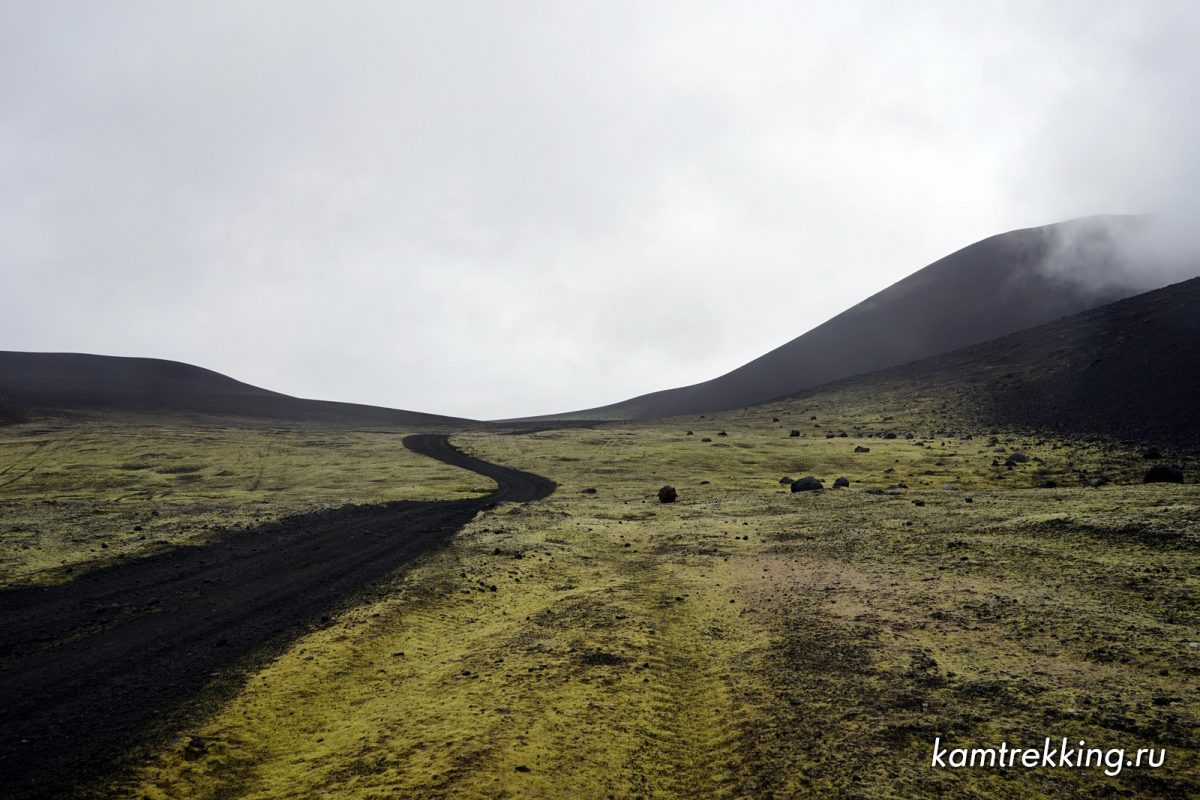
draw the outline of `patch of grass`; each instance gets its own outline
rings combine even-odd
[[[36,425],[0,426],[0,586],[62,580],[115,559],[141,556],[165,547],[200,541],[213,531],[254,526],[292,514],[346,504],[471,496],[491,489],[486,480],[406,451],[397,433],[295,430],[245,427],[200,427],[182,423],[159,426],[94,422],[57,425],[43,421]]]
[[[125,791],[151,797],[642,797],[1196,796],[1200,791],[1197,733],[1200,727],[1200,485],[1141,485],[1144,462],[1136,448],[981,427],[935,398],[879,398],[843,393],[700,418],[545,431],[521,437],[468,432],[456,442],[481,457],[550,476],[561,484],[557,494],[532,506],[501,506],[480,516],[448,547],[397,578],[381,599],[346,612],[248,680],[244,692],[143,759]],[[1101,747],[1166,747],[1167,765],[1108,777],[1098,770],[933,770],[928,765],[935,736],[958,746],[1040,746],[1043,737],[1071,736]],[[780,477],[850,478],[851,488],[792,494]],[[668,483],[678,488],[678,503],[659,504],[656,490]],[[1015,449],[1031,459],[1010,469],[1002,464]]]

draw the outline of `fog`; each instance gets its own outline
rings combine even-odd
[[[136,3],[0,2],[0,349],[91,352],[177,359],[290,394],[493,419],[582,408],[714,377],[781,344],[937,258],[994,233],[1097,213],[1165,214],[1164,233],[1131,245],[1139,275],[1100,272],[1084,280],[1144,281],[1191,275],[1196,211],[1200,8],[1190,3],[827,4],[639,3]],[[1065,240],[1047,270],[1082,261]]]

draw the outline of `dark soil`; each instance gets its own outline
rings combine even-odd
[[[76,787],[109,775],[116,755],[197,698],[231,685],[247,666],[280,651],[375,582],[443,544],[481,510],[499,501],[527,502],[548,496],[557,486],[548,479],[474,459],[454,449],[441,434],[406,436],[406,448],[486,476],[500,484],[496,493],[478,499],[353,506],[293,517],[255,530],[224,532],[203,546],[188,547],[90,573],[63,585],[0,591],[0,796],[15,798],[71,796]]]
[[[895,402],[916,402],[917,397],[941,396],[947,405],[970,413],[975,423],[1002,430],[1049,431],[1080,438],[1092,437],[1155,445],[1155,457],[1200,449],[1200,337],[1200,278],[1195,278],[970,347],[886,370],[853,377],[795,395],[795,400],[832,392],[859,391],[874,397],[888,395]]]

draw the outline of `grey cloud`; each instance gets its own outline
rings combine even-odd
[[[932,260],[991,233],[1099,212],[1194,212],[1196,113],[1189,99],[1200,63],[1193,47],[1200,14],[1186,3],[934,4],[727,4],[239,3],[8,3],[0,7],[0,327],[0,347],[149,355],[190,361],[289,393],[481,417],[501,417],[591,406],[712,377],[780,344]]]

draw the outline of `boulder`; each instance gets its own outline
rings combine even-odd
[[[1160,464],[1152,467],[1146,472],[1142,482],[1146,483],[1184,483],[1184,473],[1178,466],[1172,465]]]
[[[791,492],[812,491],[818,491],[824,489],[821,481],[812,476],[809,476],[796,480],[791,483]]]
[[[658,498],[661,503],[674,503],[677,498],[677,491],[673,486],[665,485],[658,492]]]
[[[835,479],[833,484],[833,488],[849,488],[850,484],[848,478],[844,477],[839,477]]]

